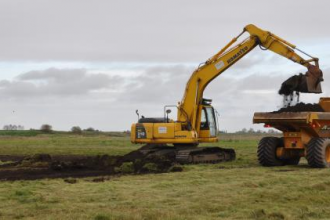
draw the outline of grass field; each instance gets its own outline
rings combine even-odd
[[[211,165],[193,165],[185,166],[183,172],[174,173],[139,175],[132,175],[113,177],[103,182],[93,182],[91,178],[78,179],[77,183],[71,185],[61,179],[30,181],[0,182],[0,219],[94,219],[98,220],[117,219],[253,219],[330,219],[329,195],[330,187],[330,169],[312,169],[308,167],[306,161],[302,160],[299,166],[290,166],[270,168],[260,167],[257,162],[256,153],[256,147],[260,136],[254,135],[235,135],[225,134],[218,145],[224,147],[230,147],[235,149],[237,153],[237,160],[233,162]],[[57,133],[48,135],[43,134],[29,135],[24,134],[18,135],[0,135],[0,154],[14,154],[18,155],[39,153],[62,154],[124,154],[139,147],[131,144],[128,137],[113,137],[108,134],[88,135],[77,135]]]

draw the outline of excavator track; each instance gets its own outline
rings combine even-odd
[[[228,149],[217,147],[207,147],[185,146],[175,147],[164,145],[154,145],[148,144],[150,145],[145,145],[138,150],[140,152],[146,156],[150,157],[155,156],[163,156],[175,161],[181,164],[188,164],[209,163],[218,163],[222,162],[235,160],[236,154],[233,149]]]
[[[194,148],[186,149],[182,150],[178,150],[176,156],[176,160],[178,163],[185,164],[189,164],[208,163],[218,163],[222,162],[235,160],[236,156],[235,151],[232,149],[227,149],[216,147],[198,147]]]

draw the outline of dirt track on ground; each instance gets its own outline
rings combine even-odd
[[[55,178],[78,177],[87,177],[105,175],[114,175],[114,168],[108,167],[97,167],[96,164],[92,165],[93,161],[96,161],[96,157],[81,156],[75,155],[59,155],[51,157],[48,155],[35,155],[30,157],[26,156],[8,155],[0,155],[0,160],[3,162],[7,162],[0,166],[0,180],[31,180],[47,178]]]
[[[4,181],[5,180],[32,180],[50,178],[66,178],[70,177],[74,178],[102,176],[130,174],[158,173],[176,171],[181,171],[179,166],[171,158],[163,157],[147,157],[138,151],[134,151],[123,156],[114,156],[104,155],[94,156],[72,155],[56,155],[52,156],[47,154],[40,154],[31,156],[9,155],[0,155],[0,160],[2,161],[2,165],[0,165],[0,180]]]

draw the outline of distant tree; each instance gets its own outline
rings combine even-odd
[[[127,130],[123,132],[125,135],[130,135],[131,133],[131,131],[129,130]]]
[[[234,133],[243,134],[244,134],[248,132],[249,131],[245,128],[244,128],[241,130]]]
[[[267,133],[272,134],[278,134],[279,132],[273,129],[269,129]]]
[[[266,133],[266,132],[259,129],[259,130],[256,131],[256,133],[261,134]]]
[[[52,131],[52,126],[48,124],[43,124],[40,129],[41,131],[46,132],[48,133]]]
[[[3,130],[24,130],[24,127],[20,125],[16,125],[8,124],[10,125],[5,125],[3,126]]]
[[[82,129],[78,126],[74,126],[71,128],[71,132],[77,134],[81,134],[82,133]]]
[[[20,130],[24,130],[24,126],[18,125],[17,129]]]
[[[248,131],[248,133],[253,134],[251,133],[255,133],[254,129],[252,128],[251,127]]]
[[[91,127],[88,127],[90,128],[85,129],[85,131],[94,132],[95,132],[95,129]]]

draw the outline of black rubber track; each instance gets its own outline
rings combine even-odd
[[[280,138],[274,137],[265,137],[261,139],[258,145],[258,152],[257,150],[258,159],[259,163],[263,166],[281,166],[285,165],[285,162],[280,160],[276,157],[276,149],[279,147],[284,145],[283,142],[284,141]]]
[[[307,147],[307,153],[306,158],[308,162],[309,165],[314,168],[326,168],[330,167],[330,162],[329,164],[326,160],[326,149],[330,144],[330,139],[326,138],[312,138],[308,144]]]

